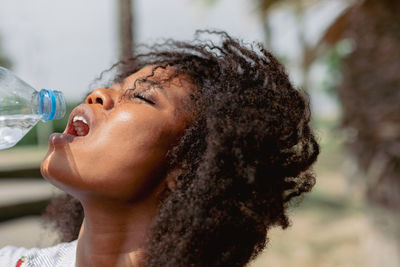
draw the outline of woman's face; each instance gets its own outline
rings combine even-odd
[[[87,98],[85,102],[74,109],[70,116],[68,125],[64,132],[53,134],[49,140],[49,150],[42,164],[41,169],[43,176],[56,186],[80,199],[96,197],[125,201],[132,201],[145,196],[154,190],[164,177],[165,158],[168,151],[182,134],[191,118],[188,112],[178,112],[177,110],[185,101],[189,101],[189,94],[193,90],[193,86],[186,77],[181,75],[161,84],[161,86],[137,82],[134,92],[126,90],[134,88],[134,82],[150,74],[154,66],[148,66],[126,78],[122,83],[113,85],[107,89],[101,88],[93,91]],[[149,80],[156,81],[168,78],[173,72],[172,68],[163,69],[159,68]],[[154,104],[132,94],[144,92],[146,98]]]

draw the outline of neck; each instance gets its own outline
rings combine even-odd
[[[85,213],[85,218],[81,228],[78,240],[76,263],[76,267],[89,266],[113,266],[117,267],[134,266],[143,266],[144,254],[144,245],[152,221],[157,211],[157,202],[153,198],[133,203],[124,203],[113,201],[82,201],[82,205]]]

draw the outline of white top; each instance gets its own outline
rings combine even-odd
[[[75,265],[77,242],[77,240],[67,243],[61,243],[55,246],[47,248],[42,249],[34,248],[30,249],[20,248],[9,246],[0,249],[0,267],[74,267]]]

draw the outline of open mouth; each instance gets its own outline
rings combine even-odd
[[[74,116],[68,128],[67,133],[68,134],[75,136],[85,136],[89,133],[90,129],[87,121],[84,117],[77,115],[78,116]]]

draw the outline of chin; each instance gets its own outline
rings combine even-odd
[[[49,149],[41,164],[40,169],[41,175],[47,180],[49,180],[51,176],[49,168],[50,167],[50,163],[52,155],[54,152],[55,151],[50,148]]]
[[[78,180],[74,178],[73,172],[66,158],[59,154],[54,150],[50,148],[47,154],[41,164],[40,169],[42,175],[44,179],[45,179],[58,188],[63,191],[69,194],[73,195],[75,190],[71,189],[77,186],[73,182]]]

